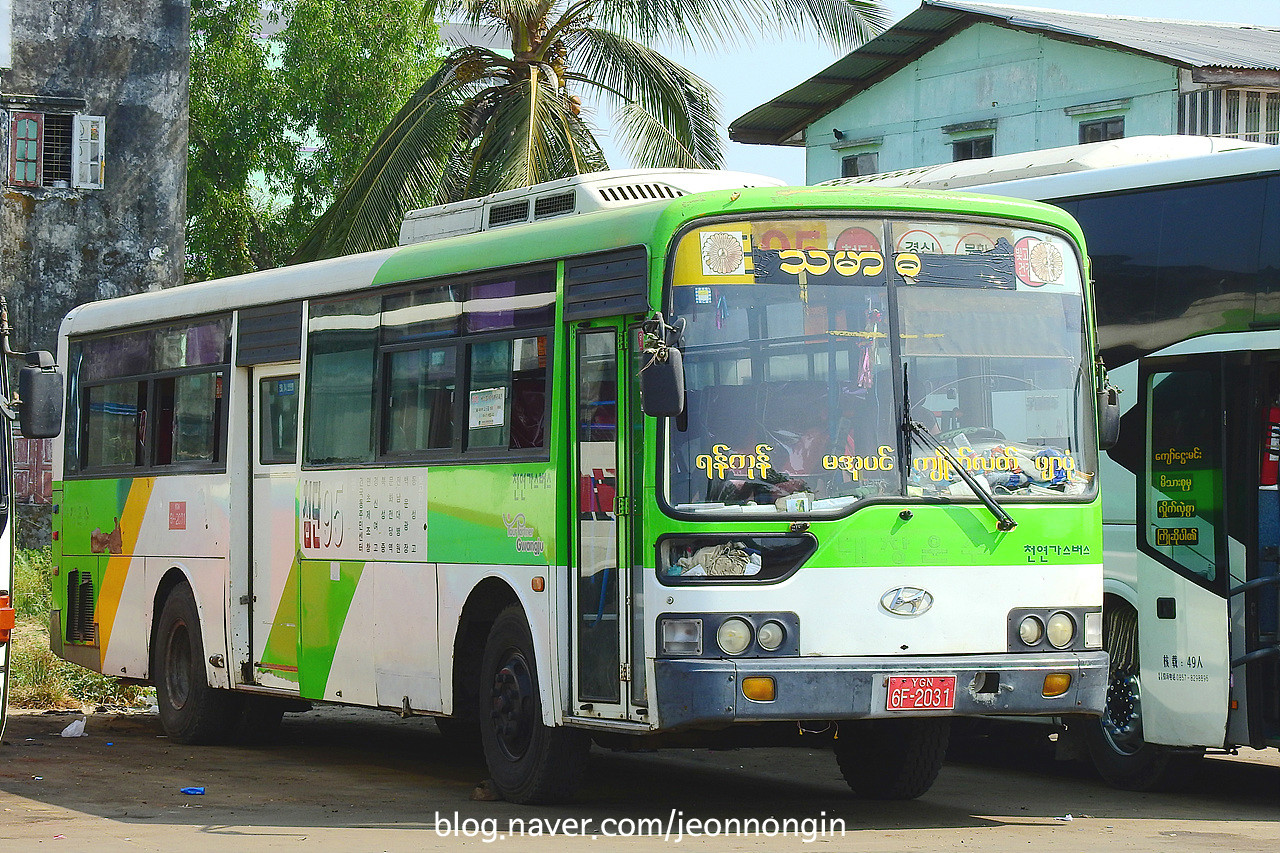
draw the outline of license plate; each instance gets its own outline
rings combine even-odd
[[[955,689],[956,677],[952,675],[935,675],[931,676],[889,676],[886,702],[886,710],[953,710],[955,703]]]

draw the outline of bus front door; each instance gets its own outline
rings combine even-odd
[[[1176,746],[1223,747],[1226,737],[1231,672],[1228,594],[1232,573],[1244,565],[1243,541],[1228,534],[1233,502],[1227,496],[1241,487],[1234,462],[1228,462],[1228,370],[1239,370],[1218,354],[1144,359],[1140,371],[1140,405],[1145,415],[1145,458],[1137,482],[1137,590],[1141,689],[1134,694],[1141,703],[1142,737],[1146,742]]]
[[[627,509],[633,504],[627,465],[630,431],[623,428],[634,419],[628,396],[631,387],[623,371],[625,327],[616,321],[592,321],[577,324],[571,337],[573,386],[570,412],[571,462],[578,483],[572,500],[574,541],[569,553],[574,567],[573,609],[573,704],[568,712],[573,716],[623,720],[636,716],[626,688],[630,680],[629,626],[630,592],[628,535],[631,517]]]

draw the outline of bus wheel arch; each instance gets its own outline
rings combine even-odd
[[[494,621],[505,608],[518,603],[518,596],[509,584],[496,577],[487,577],[474,587],[468,596],[460,615],[452,646],[451,682],[452,696],[452,716],[435,718],[437,728],[451,740],[479,744],[479,736],[477,712],[480,686],[480,672],[485,645]]]
[[[1126,790],[1145,791],[1165,790],[1182,784],[1191,776],[1203,751],[1177,749],[1147,742],[1143,736],[1142,697],[1137,609],[1122,597],[1109,593],[1104,598],[1103,644],[1110,660],[1106,702],[1102,716],[1086,723],[1084,740],[1092,763],[1102,778],[1112,786]]]
[[[483,653],[477,709],[481,742],[493,787],[507,800],[519,803],[561,802],[572,796],[582,775],[591,741],[586,731],[560,726],[547,726],[543,720],[538,659],[524,609],[516,602],[503,609],[492,623]]]
[[[159,609],[153,623],[152,680],[155,685],[160,719],[167,735],[179,743],[197,744],[222,742],[230,736],[239,710],[236,693],[209,685],[205,663],[205,646],[199,611],[191,584],[180,570],[172,570],[162,582],[156,596]]]

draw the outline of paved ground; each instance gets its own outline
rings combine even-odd
[[[428,719],[399,720],[395,715],[331,708],[287,718],[281,741],[270,748],[186,747],[167,741],[152,715],[92,714],[84,738],[58,736],[73,717],[13,712],[0,751],[0,850],[201,851],[497,849],[572,850],[859,850],[1089,851],[1102,846],[1125,851],[1273,851],[1280,848],[1280,758],[1272,751],[1208,760],[1196,784],[1177,794],[1134,794],[1109,790],[1080,765],[1049,761],[1043,753],[1002,740],[964,752],[963,761],[947,764],[933,790],[916,802],[887,804],[857,799],[847,790],[829,753],[809,750],[669,751],[653,754],[593,753],[582,798],[571,806],[533,808],[469,799],[485,772],[479,759],[445,741]],[[733,820],[791,821],[789,835],[724,835]],[[672,828],[629,838],[604,837],[648,817]],[[702,832],[688,833],[690,820],[709,821]],[[204,786],[201,797],[180,793],[187,786]]]

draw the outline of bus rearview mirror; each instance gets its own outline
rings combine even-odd
[[[29,365],[18,370],[18,417],[20,430],[24,438],[33,439],[54,438],[60,433],[63,411],[63,375],[53,366],[53,357],[46,352],[29,353]]]
[[[684,411],[685,396],[684,375],[680,350],[673,346],[669,346],[652,355],[651,359],[641,371],[640,376],[642,407],[645,414],[654,417],[677,417]]]
[[[1120,425],[1120,409],[1118,396],[1119,392],[1116,388],[1108,386],[1098,390],[1099,436],[1099,445],[1101,450],[1108,450],[1115,446],[1119,439]]]

